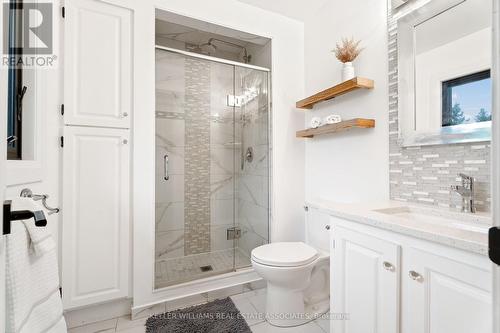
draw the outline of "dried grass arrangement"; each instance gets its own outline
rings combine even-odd
[[[335,49],[331,51],[335,53],[335,55],[338,60],[343,63],[351,62],[356,59],[358,55],[362,52],[363,48],[360,48],[359,45],[362,41],[355,41],[354,38],[349,39],[347,38],[342,38],[341,43],[337,43]]]

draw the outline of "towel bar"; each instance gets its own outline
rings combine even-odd
[[[3,235],[10,234],[11,232],[11,221],[24,220],[34,218],[36,227],[43,227],[47,225],[47,221],[45,215],[43,211],[34,211],[25,210],[15,211],[11,211],[12,204],[11,200],[5,200],[3,206]]]
[[[46,201],[49,197],[49,195],[45,194],[41,195],[37,194],[33,194],[32,190],[27,188],[26,188],[21,191],[20,196],[22,197],[31,198],[35,201],[37,201],[41,200],[44,207],[44,208],[48,210],[48,214],[50,215],[55,213],[59,213],[60,209],[58,208],[53,208],[49,206],[48,205]]]

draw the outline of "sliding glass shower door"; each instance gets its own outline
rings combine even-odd
[[[155,288],[161,288],[218,274],[227,273],[250,265],[250,250],[268,241],[269,210],[268,201],[269,186],[268,131],[268,72],[245,68],[188,54],[157,48],[156,53],[156,209]]]

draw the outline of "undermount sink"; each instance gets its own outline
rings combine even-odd
[[[419,223],[437,224],[472,232],[483,233],[488,233],[488,230],[491,226],[491,217],[485,215],[462,213],[438,209],[410,206],[397,207],[374,209],[373,211],[406,220]]]

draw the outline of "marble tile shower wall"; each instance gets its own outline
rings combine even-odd
[[[253,148],[254,156],[252,162],[245,161],[244,166],[240,171],[238,182],[238,209],[237,222],[242,230],[242,236],[238,241],[238,248],[249,256],[252,249],[268,242],[269,236],[268,232],[269,226],[269,156],[268,133],[269,119],[268,96],[264,93],[267,84],[266,74],[261,72],[237,69],[237,81],[240,75],[243,82],[249,82],[250,87],[260,81],[260,93],[258,97],[242,107],[241,112],[243,112],[242,125],[243,135],[242,139],[244,152],[249,147]]]
[[[155,208],[156,226],[155,253],[157,259],[164,259],[175,258],[184,256],[184,171],[185,123],[184,119],[185,89],[185,58],[168,52],[156,50],[156,124],[155,133],[156,139],[155,184],[156,210]],[[164,180],[163,158],[167,153],[169,157],[169,181]]]
[[[234,165],[233,156],[240,156],[239,147],[234,148],[234,123],[233,108],[226,105],[226,95],[233,91],[233,70],[231,66],[205,62],[206,67],[199,62],[195,64],[189,59],[179,55],[157,50],[156,97],[156,233],[156,259],[177,258],[200,251],[205,252],[229,249],[233,247],[233,242],[226,239],[226,229],[232,226],[235,212],[234,201]],[[197,179],[193,186],[202,186],[200,191],[186,195],[190,190],[186,184],[189,169],[194,170],[200,168],[205,177]],[[190,135],[198,135],[202,141],[191,157],[187,157],[191,150],[187,133],[191,126],[194,131]],[[163,156],[169,154],[169,181],[163,180]],[[187,210],[187,206],[191,199],[203,201],[203,210]],[[193,231],[190,227],[187,217],[192,211],[201,213],[193,217],[197,224]],[[203,153],[203,160],[197,160],[202,156],[199,152]],[[192,78],[193,84],[188,83]]]
[[[461,208],[461,199],[459,195],[450,191],[450,186],[460,184],[460,179],[456,176],[460,171],[476,178],[477,184],[477,193],[476,197],[478,210],[490,212],[490,143],[461,144],[404,148],[398,144],[398,78],[397,23],[391,9],[391,0],[388,0],[389,88],[389,127],[390,153],[389,157],[390,163],[390,194],[392,199],[396,200],[420,203],[448,208]],[[420,5],[421,1],[416,1],[415,6]]]
[[[235,243],[231,240],[227,240],[226,230],[234,226],[234,217],[236,213],[236,208],[234,202],[236,196],[235,181],[236,156],[240,156],[240,147],[235,144],[235,132],[239,129],[235,124],[235,111],[233,107],[227,105],[227,95],[234,95],[234,67],[220,63],[211,63],[211,95],[210,116],[211,150],[210,159],[211,163],[210,172],[211,196],[210,202],[211,206],[211,214],[210,218],[211,228],[210,238],[212,251],[219,251],[233,248]]]

